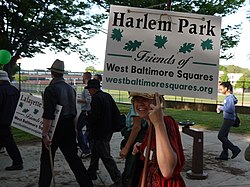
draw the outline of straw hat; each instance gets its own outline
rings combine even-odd
[[[64,62],[58,59],[56,59],[53,63],[51,67],[52,68],[46,68],[49,70],[54,72],[63,74],[64,72]]]
[[[150,99],[155,99],[155,94],[144,93],[134,92],[129,92],[129,97],[132,97],[136,96],[145,98]]]

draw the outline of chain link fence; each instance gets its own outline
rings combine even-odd
[[[219,93],[218,94],[218,99],[216,100],[212,100],[199,98],[195,98],[176,96],[164,96],[165,100],[175,101],[190,102],[199,103],[218,104],[222,104],[225,96]],[[237,106],[250,106],[250,89],[246,87],[250,84],[250,82],[245,82],[239,85],[244,85],[244,87],[238,88],[234,87],[234,93],[238,100]],[[31,93],[35,95],[41,95],[44,91],[47,85],[43,84],[39,84],[21,83],[20,87],[22,92],[26,92]],[[110,93],[117,102],[121,102],[125,103],[130,102],[127,91],[111,90],[104,90],[109,93]],[[82,93],[83,87],[82,85],[75,85],[71,84],[75,89],[78,95]],[[13,85],[19,89],[19,83],[12,83]]]

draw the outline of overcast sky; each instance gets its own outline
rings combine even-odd
[[[98,70],[102,70],[104,66],[105,51],[106,45],[106,39],[107,35],[104,33],[100,33],[91,39],[86,43],[86,47],[88,48],[90,52],[97,56],[98,62],[94,64],[86,63],[82,62],[78,57],[78,56],[73,54],[69,55],[62,53],[55,54],[54,52],[48,51],[44,54],[37,55],[33,58],[23,58],[21,61],[21,69],[29,70],[38,69],[44,69],[49,68],[55,59],[62,59],[65,63],[65,69],[72,71],[84,72],[86,67],[90,66],[94,66]],[[220,63],[222,65],[234,65],[250,69],[250,43],[249,45],[250,37],[250,21],[246,19],[246,10],[250,10],[250,4],[248,1],[247,5],[239,9],[239,10],[236,14],[228,16],[222,19],[222,27],[229,24],[233,24],[231,25],[242,23],[242,29],[241,40],[239,44],[236,48],[230,50],[235,53],[235,57],[233,59],[226,61],[221,60]],[[103,27],[107,31],[107,22]]]

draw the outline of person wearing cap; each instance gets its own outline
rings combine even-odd
[[[130,96],[132,97],[132,103],[134,106],[135,110],[139,115],[140,117],[145,119],[149,126],[142,143],[136,143],[133,150],[133,154],[137,156],[139,155],[140,160],[144,163],[147,149],[147,142],[150,137],[149,132],[151,128],[151,139],[149,152],[148,163],[146,170],[145,180],[146,181],[142,181],[143,171],[141,166],[144,165],[137,161],[136,169],[136,173],[133,174],[140,181],[133,181],[132,186],[138,186],[138,182],[140,185],[145,182],[145,186],[150,187],[154,186],[163,187],[167,186],[170,187],[186,187],[185,183],[180,173],[183,167],[185,160],[178,125],[172,117],[168,116],[164,116],[162,107],[163,97],[157,93],[153,94],[144,93],[130,92]],[[139,173],[140,177],[137,177]],[[141,165],[138,167],[139,163]]]
[[[88,90],[84,88],[82,92],[81,96],[77,101],[80,105],[81,103],[81,112],[78,118],[77,127],[78,136],[77,137],[78,143],[81,150],[82,151],[81,158],[85,158],[89,156],[91,153],[91,151],[89,141],[89,127],[88,123],[86,119],[89,112],[91,108],[90,104],[91,102],[91,96]],[[83,84],[86,85],[89,80],[90,80],[92,75],[91,74],[90,72],[84,72],[83,77]],[[84,126],[86,126],[86,130],[84,134],[83,133],[82,128],[83,130]]]
[[[86,169],[81,160],[77,155],[76,128],[76,117],[77,113],[76,106],[76,93],[72,86],[66,83],[63,77],[64,71],[64,62],[58,59],[53,62],[51,68],[47,68],[51,71],[52,79],[49,85],[45,89],[43,98],[44,104],[43,120],[42,137],[42,151],[40,161],[40,166],[39,187],[49,187],[51,182],[52,176],[50,161],[50,151],[51,149],[52,160],[53,164],[54,162],[55,153],[59,147],[74,174],[78,183],[82,187],[86,187],[84,186],[92,187],[93,184],[89,175],[88,174]],[[55,115],[56,105],[61,105],[62,107],[52,141],[48,134],[53,120],[55,119]]]
[[[5,147],[6,150],[12,160],[12,165],[8,167],[5,168],[5,170],[22,170],[23,168],[23,161],[19,150],[16,144],[11,131],[11,124],[20,95],[20,93],[18,89],[10,84],[10,80],[9,80],[7,72],[0,70],[0,123],[0,145]]]
[[[117,107],[114,100],[111,95],[99,89],[101,86],[99,80],[93,79],[88,81],[87,85],[85,88],[89,90],[89,92],[92,97],[91,105],[91,109],[89,114],[87,118],[90,124],[90,136],[92,148],[91,160],[88,170],[93,180],[97,179],[96,172],[98,165],[99,158],[101,159],[111,178],[115,182],[111,186],[121,186],[121,174],[117,167],[116,163],[111,155],[110,150],[110,141],[112,137],[113,133],[112,124],[115,118],[114,112],[114,107]]]

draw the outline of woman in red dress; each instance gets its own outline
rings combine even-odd
[[[134,92],[130,92],[130,96],[132,97],[132,102],[136,111],[140,117],[146,119],[149,125],[153,125],[150,148],[149,157],[145,180],[145,187],[186,187],[185,183],[180,173],[183,167],[185,160],[178,125],[172,117],[168,116],[164,116],[161,104],[163,102],[162,98],[158,93],[154,94],[138,93]],[[147,147],[147,141],[149,137],[149,132],[147,132],[144,139],[142,143],[139,143],[134,146],[133,153],[135,155],[140,153],[140,158],[143,162],[145,159],[145,155]],[[142,180],[142,170],[140,176],[139,186],[141,186]]]

